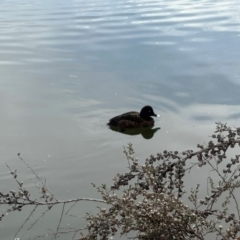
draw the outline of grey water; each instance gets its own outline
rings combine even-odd
[[[38,194],[36,190],[33,172],[18,158],[17,153],[45,180],[50,190],[61,200],[83,197],[100,197],[96,190],[91,187],[91,183],[106,183],[110,185],[116,173],[127,171],[128,165],[122,150],[130,141],[133,145],[137,156],[142,163],[148,156],[166,150],[177,150],[196,149],[196,144],[208,141],[217,121],[227,122],[230,126],[239,126],[240,112],[240,5],[238,0],[219,1],[207,0],[194,1],[188,0],[160,0],[88,0],[51,1],[15,0],[1,0],[0,5],[0,123],[1,128],[0,143],[0,169],[1,191],[6,192],[17,187],[6,165],[17,171],[19,180],[24,181],[25,187]],[[156,113],[161,114],[161,118],[155,120],[155,128],[161,128],[146,138],[142,134],[130,135],[112,131],[105,125],[111,117],[129,111],[139,111],[145,105],[151,105]],[[49,229],[55,229],[62,210],[57,208],[48,215],[43,217],[30,231],[28,225],[16,236],[22,239],[48,234]],[[6,240],[13,240],[16,233],[29,214],[26,210],[22,213],[9,213],[0,223],[0,238]],[[63,223],[63,227],[85,227],[83,217],[87,209],[94,211],[96,205],[92,203],[79,203],[74,209],[74,216]],[[197,181],[207,182],[201,176],[194,176],[193,185]],[[6,214],[6,207],[1,209],[0,214]],[[68,239],[64,234],[61,239]]]

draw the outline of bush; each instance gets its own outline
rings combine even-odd
[[[76,229],[74,235],[80,240],[108,239],[118,233],[122,235],[129,234],[135,234],[135,238],[143,240],[201,239],[213,238],[225,240],[240,239],[240,214],[236,192],[240,186],[239,175],[240,167],[239,162],[240,154],[236,155],[232,158],[226,158],[230,148],[240,147],[240,128],[233,129],[222,123],[216,123],[216,130],[208,144],[204,145],[197,144],[198,151],[188,150],[182,152],[166,150],[156,156],[151,155],[142,166],[134,155],[134,151],[131,143],[124,150],[129,165],[128,172],[123,174],[117,174],[113,180],[112,186],[108,187],[104,184],[98,188],[93,184],[101,194],[102,199],[92,199],[82,198],[64,201],[58,201],[49,191],[41,179],[42,186],[39,187],[43,201],[32,199],[30,194],[17,179],[16,173],[10,170],[17,183],[20,190],[16,192],[11,191],[6,194],[0,193],[0,203],[10,205],[8,212],[20,210],[27,205],[38,207],[45,205],[49,210],[55,205],[63,204],[62,212],[57,229],[52,235],[54,240],[61,234],[59,230],[64,214],[66,204],[75,203],[82,201],[94,201],[106,204],[106,208],[99,208],[99,213],[95,215],[87,213],[86,218],[87,226],[85,230]],[[193,189],[187,190],[185,185],[188,174],[197,167],[205,170],[208,165],[210,169],[207,184],[206,195],[200,200],[199,196],[200,183]],[[235,206],[234,213],[229,210],[234,202]],[[190,206],[185,205],[187,198]],[[188,161],[192,159],[192,164]]]

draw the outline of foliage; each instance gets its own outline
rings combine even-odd
[[[146,160],[144,165],[140,165],[138,159],[134,157],[134,153],[131,143],[124,151],[129,164],[129,173],[119,174],[113,179],[113,184],[109,189],[104,186],[97,188],[108,205],[108,209],[101,208],[98,215],[93,215],[87,214],[88,228],[88,233],[80,239],[108,239],[110,235],[114,235],[121,228],[121,235],[136,231],[136,238],[141,239],[155,240],[162,239],[205,239],[208,234],[214,233],[216,239],[236,239],[240,234],[240,227],[238,202],[235,195],[235,190],[240,187],[240,181],[238,180],[240,167],[238,164],[240,155],[237,155],[228,162],[226,155],[229,148],[234,148],[239,142],[240,129],[232,129],[221,123],[217,123],[216,131],[212,136],[212,140],[206,146],[198,144],[199,151],[186,150],[180,153],[176,151],[165,151],[154,156],[152,155]],[[219,181],[214,181],[209,175],[208,180],[208,187],[211,193],[203,199],[198,199],[198,194],[200,185],[198,184],[195,189],[191,189],[188,198],[192,204],[192,207],[185,206],[182,200],[183,196],[187,194],[184,182],[185,176],[195,167],[204,167],[208,165],[211,167],[211,174],[217,173]],[[237,216],[233,213],[229,213],[228,207],[232,199],[235,204]],[[196,156],[197,160],[190,167],[186,162]],[[225,231],[220,224],[220,220],[224,220],[228,225]],[[216,206],[224,194],[221,210]]]
[[[37,207],[46,206],[49,212],[54,205],[62,205],[62,211],[57,228],[52,235],[54,240],[61,234],[60,227],[63,218],[67,212],[65,208],[66,204],[73,204],[70,209],[79,201],[93,201],[106,204],[106,208],[99,207],[99,212],[95,215],[86,213],[87,229],[68,230],[74,233],[73,239],[83,240],[108,239],[118,233],[122,235],[129,234],[135,234],[135,238],[142,240],[201,239],[214,239],[228,240],[233,239],[240,239],[240,213],[236,191],[240,186],[239,178],[240,174],[239,153],[232,158],[227,158],[227,153],[230,154],[230,149],[240,147],[240,128],[230,128],[226,124],[216,123],[216,130],[208,144],[203,145],[197,144],[198,151],[188,150],[182,152],[166,150],[156,156],[151,155],[142,166],[134,154],[133,146],[129,144],[124,150],[128,163],[128,172],[122,174],[118,173],[113,180],[112,186],[108,187],[104,184],[98,188],[93,184],[101,194],[102,199],[81,198],[64,201],[57,200],[47,187],[44,181],[32,170],[42,184],[38,187],[41,193],[40,197],[43,201],[34,199],[29,192],[24,188],[24,184],[17,180],[17,173],[9,168],[18,186],[18,192],[11,191],[6,194],[0,192],[0,204],[9,205],[8,212],[19,211],[25,206],[31,205],[35,208],[20,228],[28,221],[32,213]],[[195,168],[201,170],[210,168],[207,184],[206,195],[201,199],[199,198],[200,184],[190,190],[185,189],[189,173]],[[230,210],[234,203],[235,213]],[[190,204],[186,206],[186,198]],[[25,164],[24,160],[20,158]]]

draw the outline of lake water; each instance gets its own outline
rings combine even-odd
[[[47,178],[47,185],[58,199],[68,199],[80,197],[99,197],[98,193],[91,186],[91,182],[111,184],[111,180],[117,172],[127,171],[127,162],[122,152],[124,146],[131,142],[141,162],[150,155],[165,150],[177,150],[196,149],[196,144],[209,141],[208,137],[214,130],[216,121],[228,122],[231,126],[239,126],[240,110],[240,5],[238,0],[219,1],[203,0],[199,1],[183,0],[164,1],[158,0],[104,0],[37,1],[27,0],[1,0],[0,5],[0,105],[1,113],[0,124],[1,128],[0,143],[1,156],[0,165],[1,192],[14,189],[16,185],[5,164],[6,163],[13,169],[18,169],[18,176],[30,190],[34,191],[33,174],[17,157],[17,152],[43,178]],[[116,115],[130,110],[139,111],[145,105],[151,105],[162,118],[156,119],[155,127],[159,129],[152,138],[146,139],[141,134],[133,136],[112,131],[106,126],[107,120]],[[0,223],[0,237],[5,240],[13,240],[15,234],[27,216],[27,212],[7,215]],[[62,210],[57,209],[37,223],[32,231],[22,231],[17,238],[25,234],[24,239],[46,233],[48,228],[55,229]],[[95,209],[95,203],[79,203],[75,208],[75,215],[84,216],[85,209]],[[84,219],[73,217],[63,223],[63,227],[84,227]],[[205,183],[206,179],[201,176],[194,178]],[[64,236],[58,239],[68,239]]]

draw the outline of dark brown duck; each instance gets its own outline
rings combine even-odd
[[[146,106],[142,108],[140,113],[138,112],[128,112],[114,117],[110,119],[108,125],[114,127],[120,127],[121,129],[132,128],[152,127],[154,124],[154,120],[152,117],[152,116],[156,117],[160,117],[159,115],[155,114],[151,106]]]

